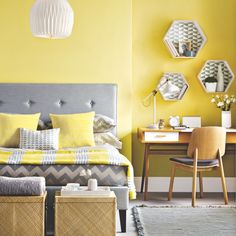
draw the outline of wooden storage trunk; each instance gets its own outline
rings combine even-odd
[[[116,199],[115,195],[112,191],[109,197],[100,196],[60,196],[60,193],[58,192],[55,197],[55,235],[58,236],[98,236],[116,236]]]
[[[45,206],[46,193],[42,196],[0,196],[0,235],[3,236],[44,236]]]

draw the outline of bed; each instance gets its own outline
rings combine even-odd
[[[62,114],[77,113],[94,111],[98,114],[103,114],[117,121],[117,86],[114,84],[0,84],[0,112],[9,113],[22,113],[24,114],[41,112],[41,120],[46,123],[49,119],[49,113]],[[54,203],[54,193],[59,190],[64,185],[70,182],[78,182],[83,185],[87,184],[88,176],[80,176],[80,172],[90,170],[92,173],[92,177],[97,178],[99,185],[111,186],[117,196],[117,205],[120,212],[121,226],[123,233],[126,229],[126,211],[128,207],[128,197],[127,192],[129,187],[130,197],[135,199],[134,186],[132,192],[130,190],[130,185],[133,185],[133,173],[129,173],[130,179],[127,172],[133,171],[131,167],[126,165],[120,165],[106,162],[101,164],[95,163],[85,163],[81,162],[70,164],[62,162],[51,164],[32,164],[28,162],[18,163],[10,162],[8,158],[7,161],[0,164],[0,175],[16,177],[23,176],[44,176],[46,179],[48,195],[47,202],[47,221],[46,225],[47,235],[53,235],[54,215],[53,209]],[[113,148],[109,147],[104,147],[111,156],[117,151]],[[17,150],[11,150],[14,161],[19,153]],[[111,131],[116,135],[116,127]],[[0,149],[0,159],[3,154]],[[83,147],[88,152],[87,147]]]

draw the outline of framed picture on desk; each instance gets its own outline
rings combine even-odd
[[[182,119],[182,125],[187,127],[194,128],[200,128],[201,126],[201,116],[183,116]]]

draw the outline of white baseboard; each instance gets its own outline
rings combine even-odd
[[[151,192],[168,192],[170,178],[168,177],[149,177],[148,191]],[[203,186],[204,192],[222,192],[221,178],[217,177],[206,177],[204,178],[203,179]],[[175,177],[174,182],[174,192],[191,192],[192,190],[192,177]],[[236,192],[236,177],[227,177],[226,180],[227,188],[228,192]],[[140,192],[141,182],[141,177],[135,177],[134,179],[137,192]],[[199,191],[199,184],[197,180],[197,191]]]

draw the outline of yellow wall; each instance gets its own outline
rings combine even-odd
[[[216,109],[210,102],[211,95],[204,92],[197,78],[197,76],[205,61],[211,59],[223,59],[228,61],[234,73],[236,73],[236,0],[159,0],[134,0],[133,3],[133,120],[132,124],[133,130],[133,161],[137,176],[141,176],[141,170],[143,154],[143,146],[138,143],[136,137],[136,128],[144,126],[152,122],[152,106],[148,108],[142,106],[141,101],[147,94],[155,88],[161,76],[165,72],[180,72],[184,74],[190,86],[189,90],[182,101],[174,102],[167,102],[162,99],[160,95],[157,96],[157,118],[164,118],[167,123],[169,115],[201,115],[203,125],[220,125],[220,110]],[[195,59],[173,59],[163,42],[163,38],[173,20],[179,20],[195,20],[199,23],[207,38],[207,43]],[[170,168],[168,158],[158,157],[151,158],[151,176],[169,176],[170,172]],[[234,158],[229,156],[225,161],[226,173],[230,176],[234,176]],[[234,81],[228,92],[231,94],[236,92],[236,82]],[[233,123],[236,127],[236,105],[233,110]]]
[[[69,0],[75,14],[75,23],[72,35],[68,39],[58,40],[51,40],[36,38],[31,35],[29,24],[29,16],[30,8],[36,0],[26,0],[22,1],[10,0],[6,0],[0,2],[0,26],[1,30],[0,45],[0,82],[41,83],[117,83],[119,88],[118,107],[118,135],[124,142],[124,154],[131,159],[131,109],[126,109],[131,107],[131,59],[132,55],[131,28],[131,1],[123,0]]]
[[[164,72],[172,71],[183,72],[190,86],[189,90],[183,100],[178,102],[166,102],[158,95],[157,116],[166,120],[171,115],[201,115],[204,125],[220,125],[220,112],[209,102],[211,95],[205,93],[197,80],[197,75],[205,61],[209,59],[224,59],[228,61],[232,69],[236,74],[236,0],[230,0],[103,0],[69,0],[75,12],[75,25],[71,38],[60,40],[49,40],[34,38],[31,34],[29,26],[29,15],[30,9],[35,0],[16,1],[12,0],[1,1],[0,10],[0,26],[1,30],[0,45],[0,82],[41,83],[117,83],[119,88],[118,105],[118,134],[124,144],[123,152],[130,160],[132,156],[136,176],[140,176],[143,156],[143,146],[138,143],[136,136],[137,127],[145,126],[152,122],[152,107],[147,108],[142,106],[141,101],[155,86]],[[163,37],[172,21],[178,19],[197,20],[207,37],[207,43],[196,59],[173,59],[163,42]],[[169,176],[169,163],[167,158],[155,157],[152,161],[151,175]],[[234,172],[233,157],[228,157],[225,161],[227,175],[233,176]],[[228,93],[235,93],[236,85],[235,80]],[[233,111],[233,122],[236,127],[236,105]]]

